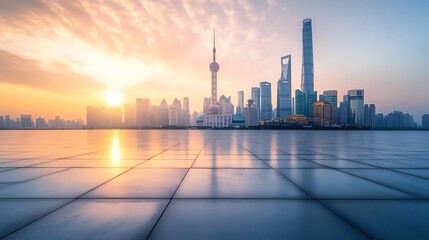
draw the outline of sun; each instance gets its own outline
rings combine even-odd
[[[110,92],[106,94],[106,100],[109,106],[116,106],[120,105],[123,101],[123,97],[120,93]]]

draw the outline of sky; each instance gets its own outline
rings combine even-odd
[[[191,111],[202,111],[203,97],[210,97],[210,76],[209,65],[212,60],[212,27],[216,28],[217,61],[221,67],[218,73],[218,95],[232,96],[233,104],[237,105],[237,92],[243,90],[246,99],[250,98],[250,89],[263,81],[272,82],[273,108],[276,104],[276,83],[280,76],[280,57],[292,54],[292,92],[300,87],[302,56],[302,21],[306,18],[312,18],[313,29],[315,88],[320,94],[323,90],[335,89],[339,91],[339,102],[349,89],[365,89],[365,103],[376,103],[377,112],[387,113],[398,110],[412,114],[419,123],[423,113],[429,113],[429,2],[417,0],[404,1],[390,0],[330,0],[322,1],[298,0],[294,1],[270,0],[173,0],[169,1],[119,0],[114,1],[94,0],[55,1],[51,0],[0,0],[0,115],[18,116],[25,113],[38,117],[52,118],[57,115],[67,119],[86,118],[86,106],[107,105],[107,99],[120,95],[124,103],[135,102],[135,98],[150,98],[152,104],[158,105],[164,97],[170,105],[176,96],[180,101],[189,96]]]

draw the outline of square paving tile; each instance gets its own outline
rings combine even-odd
[[[66,206],[22,229],[9,236],[7,239],[94,239],[145,239],[148,235],[158,219],[168,202],[167,200],[78,200]]]
[[[157,225],[149,239],[265,239],[367,239],[363,234],[318,203],[311,200],[262,200],[204,199],[196,200],[174,199]]]
[[[270,169],[191,169],[180,186],[173,198],[306,198],[308,196],[292,183],[286,179],[280,174],[274,170]]]

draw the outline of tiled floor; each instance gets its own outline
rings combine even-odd
[[[0,234],[0,238],[11,239],[394,239],[429,239],[429,132],[409,131],[289,131],[153,130],[84,130],[78,131],[0,131]]]

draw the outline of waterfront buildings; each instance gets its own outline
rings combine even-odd
[[[295,101],[296,106],[295,110],[296,114],[301,114],[311,118],[313,113],[312,109],[313,103],[317,101],[317,93],[314,89],[314,74],[313,51],[312,24],[312,20],[308,18],[303,21],[302,36],[302,44],[303,48],[302,51],[303,57],[302,64],[301,89],[295,91]]]
[[[337,96],[338,95],[337,90],[326,90],[322,92],[324,93],[320,95],[319,96],[319,101],[323,101],[328,102],[332,105],[331,106],[336,108],[338,107],[338,103]]]
[[[97,107],[87,106],[87,126],[90,128],[105,128],[118,127],[122,126],[122,107],[107,107],[103,106]],[[48,125],[58,123],[62,120],[58,117],[56,117],[55,121],[52,122],[48,121]],[[57,128],[59,127],[54,127]]]
[[[375,119],[376,109],[375,104],[365,104],[364,107],[364,126],[367,127],[371,128],[375,128]]]
[[[127,103],[129,104],[124,104],[124,125],[130,127],[136,126],[136,104],[134,103]]]
[[[429,114],[424,114],[422,117],[422,128],[425,129],[429,129]]]
[[[238,93],[238,97],[237,108],[236,113],[242,114],[244,109],[244,91],[239,91]]]
[[[356,126],[360,127],[364,125],[364,90],[362,89],[358,89],[354,90],[349,90],[348,93],[349,108],[350,110],[349,115],[350,113],[350,123],[355,125]]]
[[[288,56],[281,57],[281,74],[280,78],[277,82],[277,105],[276,118],[283,118],[288,117],[292,115],[291,100],[291,55],[286,55]]]
[[[251,98],[254,102],[255,107],[258,109],[258,119],[260,119],[260,113],[261,115],[260,111],[261,107],[260,102],[261,101],[260,98],[260,88],[258,87],[252,87],[251,90]]]
[[[247,126],[257,126],[259,123],[259,113],[257,108],[255,104],[253,99],[249,99],[247,102],[247,106],[244,108],[245,124]]]
[[[148,127],[149,125],[149,116],[150,104],[150,100],[148,99],[137,98],[136,101],[136,125],[139,127]]]
[[[316,125],[325,126],[331,126],[336,124],[336,107],[332,106],[330,102],[322,101],[316,101],[313,105],[313,118],[315,122]]]
[[[272,118],[272,110],[271,91],[271,83],[270,83],[266,81],[260,83],[261,100],[260,119],[263,120],[271,120]]]

